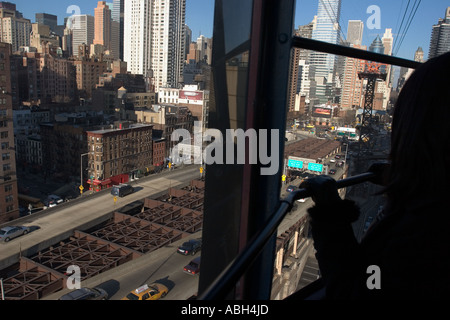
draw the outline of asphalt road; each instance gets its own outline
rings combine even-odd
[[[109,190],[102,191],[92,195],[85,195],[80,198],[13,221],[9,225],[13,224],[29,226],[33,231],[26,235],[12,240],[8,243],[0,242],[0,270],[18,261],[20,252],[22,256],[28,256],[46,248],[67,238],[71,235],[74,230],[84,230],[92,226],[95,221],[99,222],[116,210],[134,201],[143,199],[159,193],[166,193],[168,188],[187,183],[193,179],[199,178],[199,166],[190,166],[183,169],[179,169],[149,178],[137,180],[132,183],[136,190],[134,193],[122,198],[118,198],[115,203]]]
[[[176,252],[176,246],[167,246],[173,249],[172,253],[160,260],[149,265],[143,265],[127,274],[119,275],[113,279],[120,284],[119,289],[108,300],[119,300],[126,296],[131,291],[139,287],[144,284],[150,284],[155,282],[164,284],[169,290],[168,295],[163,300],[186,300],[191,296],[197,293],[198,287],[199,275],[191,275],[183,272],[183,267],[196,257],[200,256],[200,252],[193,256],[184,256]]]

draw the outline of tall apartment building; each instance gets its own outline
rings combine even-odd
[[[93,90],[94,90],[99,82],[99,78],[107,71],[107,63],[101,59],[95,59],[90,57],[89,50],[86,45],[81,45],[80,48],[82,48],[77,59],[72,62],[75,68],[77,89],[80,97],[87,99],[91,99]]]
[[[161,87],[177,87],[182,78],[185,55],[185,14],[186,0],[130,0],[125,2],[124,9],[124,59],[128,64],[128,71],[135,74],[143,74],[149,84],[151,89],[157,90]]]
[[[15,219],[19,217],[18,193],[17,183],[14,136],[13,123],[12,98],[8,93],[11,92],[10,69],[11,44],[0,43],[0,145],[1,149],[0,168],[0,223]]]
[[[93,44],[99,44],[103,46],[104,50],[111,50],[111,11],[105,1],[98,1],[97,7],[94,10],[95,14],[95,18],[94,37]]]
[[[386,73],[386,81],[378,81],[377,84],[376,93],[383,93],[383,104],[382,109],[386,110],[390,99],[393,77],[394,76],[392,71],[393,69],[391,65],[387,65],[384,70]],[[384,49],[384,55],[392,55],[392,51],[394,38],[392,32],[392,28],[386,28],[382,38],[381,39]]]
[[[363,80],[358,78],[358,73],[363,72],[364,70],[364,65],[361,60],[353,58],[347,57],[345,63],[341,95],[341,106],[343,109],[358,108],[360,107],[362,102],[363,88]],[[363,50],[367,50],[367,47],[355,44],[351,44],[351,47]]]
[[[302,78],[301,71],[303,67],[299,65],[301,60],[304,62],[309,60],[309,50],[298,48],[294,48],[292,51],[291,56],[288,95],[288,111],[292,112],[298,109],[298,95],[300,92],[300,83]],[[314,27],[314,21],[306,25],[300,26],[295,30],[294,35],[304,38],[312,38],[312,31]]]
[[[0,2],[0,42],[8,43],[12,45],[12,52],[18,51],[21,46],[29,46],[30,42],[31,23],[29,19],[24,19],[21,14],[17,12],[15,4],[7,2]]]
[[[294,48],[291,52],[291,57],[289,74],[288,95],[288,100],[287,111],[290,112],[295,111],[295,104],[297,92],[298,76],[299,72],[300,50],[302,50],[298,48]]]
[[[75,15],[71,17],[70,22],[68,20],[68,26],[72,31],[72,49],[74,55],[78,53],[78,49],[80,45],[85,44],[89,46],[93,43],[95,31],[95,18],[90,15]]]
[[[127,63],[128,71],[134,74],[141,74],[148,78],[151,68],[150,42],[151,40],[151,0],[130,0],[125,2],[124,7],[124,59]]]
[[[445,18],[439,18],[438,23],[432,27],[431,39],[430,40],[429,54],[428,58],[430,59],[437,56],[450,51],[450,7],[447,7],[445,14]]]
[[[299,71],[297,87],[297,92],[305,96],[307,101],[309,102],[309,98],[311,94],[311,88],[315,88],[314,80],[315,76],[315,72],[314,67],[307,63],[306,60],[300,60],[299,63]],[[314,95],[314,92],[312,92],[312,95]]]
[[[309,23],[305,25],[299,26],[297,30],[296,31],[296,35],[301,36],[299,37],[311,39],[313,30],[314,30],[317,18],[315,16],[315,19]],[[310,50],[303,49],[299,49],[300,51],[299,60],[305,60],[308,64],[309,62],[309,56]]]
[[[88,151],[89,183],[94,190],[99,190],[104,186],[109,186],[129,181],[153,165],[152,144],[153,146],[152,133],[153,125],[143,124],[134,124],[119,121],[110,128],[105,128],[101,130],[87,131]]]

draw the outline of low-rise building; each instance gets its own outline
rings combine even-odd
[[[88,172],[89,177],[88,182],[92,190],[96,191],[137,178],[142,174],[148,171],[153,164],[153,155],[152,151],[153,147],[152,131],[153,125],[132,123],[125,121],[119,121],[107,128],[87,132],[88,150]]]

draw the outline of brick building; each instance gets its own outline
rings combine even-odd
[[[84,50],[80,50],[80,52],[84,52],[84,54],[79,56],[73,63],[75,68],[77,89],[80,97],[87,99],[91,99],[93,90],[95,89],[99,82],[99,78],[107,71],[107,63],[101,59],[91,58],[89,55],[89,50],[88,49]],[[87,48],[86,44],[81,46],[83,46]]]
[[[8,92],[11,92],[10,73],[10,64],[11,44],[0,43],[0,145],[1,149],[0,168],[0,223],[15,219],[19,217],[18,193],[16,169],[14,135],[12,113],[12,99]]]
[[[135,124],[128,122],[123,122],[117,121],[112,127],[94,131],[87,132],[88,148],[88,165],[89,177],[88,182],[93,190],[98,191],[116,184],[127,182],[135,178],[148,171],[153,164],[153,155],[152,151],[153,147],[152,133],[153,125],[143,124]]]
[[[24,52],[14,55],[11,59],[11,73],[12,93],[14,105],[19,105],[24,101],[31,101],[37,104],[49,102],[58,103],[66,103],[74,101],[77,98],[75,70],[72,61],[65,59],[57,53],[56,49],[48,45],[42,45],[43,53],[31,52]]]

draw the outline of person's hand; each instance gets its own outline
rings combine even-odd
[[[371,172],[375,173],[376,176],[369,181],[371,182],[378,185],[385,186],[387,185],[388,172],[390,168],[390,164],[388,163],[374,163],[369,167],[368,171]]]
[[[341,199],[338,192],[336,181],[329,176],[323,175],[308,179],[301,183],[299,187],[307,189],[316,205],[308,209],[309,215],[316,226],[319,224],[323,226],[326,225],[335,228],[337,224],[348,224],[357,220],[359,216],[359,210],[354,201],[347,199]]]
[[[312,198],[316,205],[323,206],[328,206],[333,204],[342,200],[339,195],[337,189],[337,185],[335,180],[329,176],[325,175],[321,175],[316,177],[307,179],[300,184],[299,188],[303,188],[307,189],[310,193]]]

